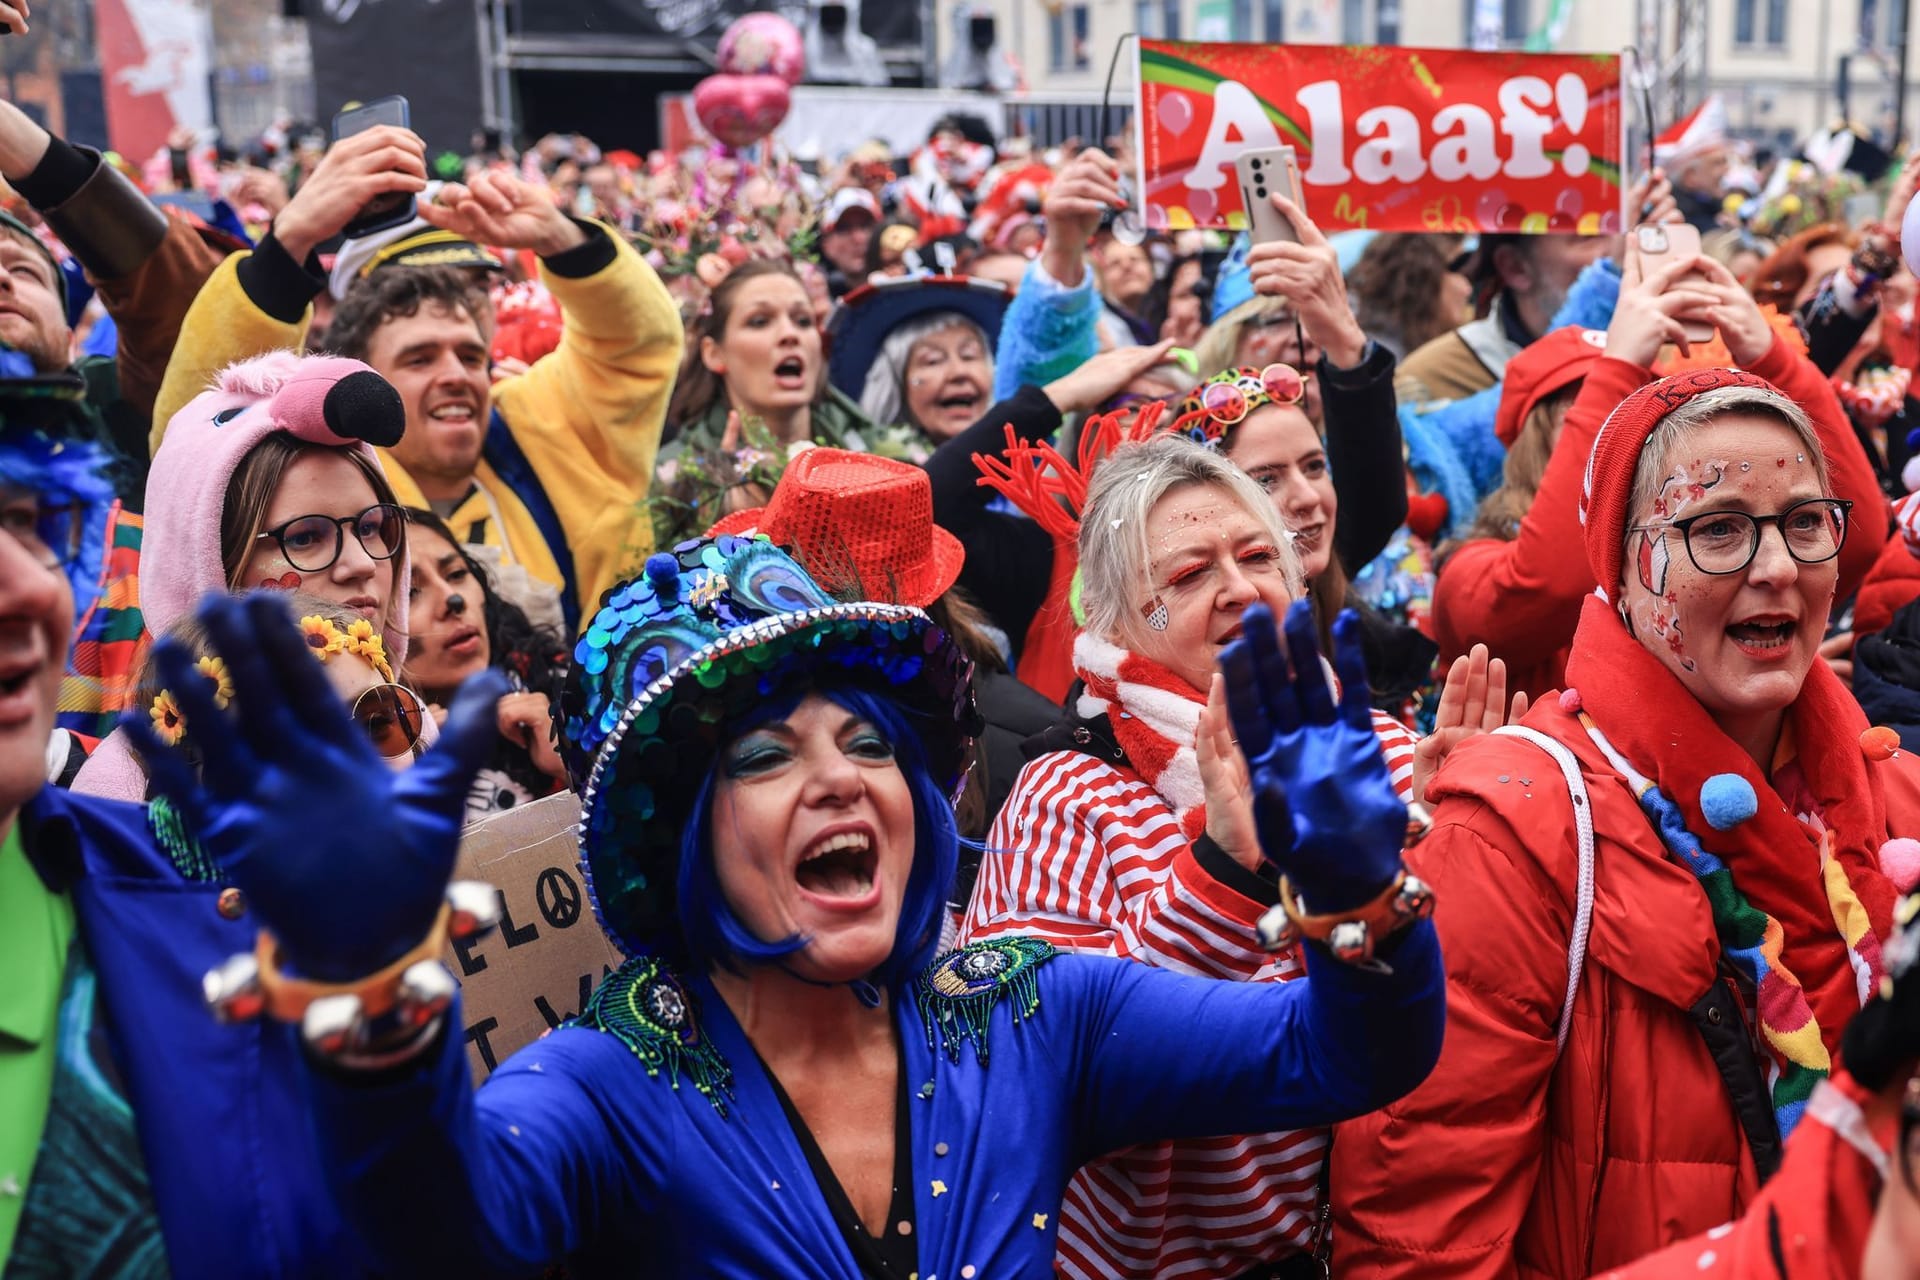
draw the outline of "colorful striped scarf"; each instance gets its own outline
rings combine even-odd
[[[1783,1140],[1792,1132],[1816,1086],[1831,1074],[1831,1058],[1801,982],[1782,959],[1784,932],[1779,922],[1754,906],[1735,883],[1731,869],[1689,829],[1679,805],[1620,755],[1585,710],[1577,718],[1615,770],[1624,777],[1670,853],[1692,869],[1708,899],[1724,954],[1754,987],[1761,1034],[1772,1062],[1767,1073],[1776,1120]],[[1820,832],[1822,882],[1833,918],[1846,944],[1863,1003],[1876,988],[1882,969],[1879,938],[1872,932],[1865,909],[1833,852],[1833,831]]]
[[[116,502],[106,516],[105,553],[95,596],[78,622],[58,700],[58,726],[97,739],[112,733],[123,713],[131,708],[142,655],[143,616],[139,606],[138,578],[143,518],[125,511]]]
[[[1878,850],[1888,840],[1884,799],[1859,742],[1867,722],[1824,663],[1814,663],[1788,716],[1787,731],[1806,767],[1769,775],[1723,733],[1666,668],[1625,631],[1611,609],[1595,597],[1586,604],[1567,671],[1571,693],[1562,696],[1609,763],[1627,782],[1669,853],[1695,873],[1708,900],[1724,957],[1752,984],[1773,1107],[1783,1140],[1800,1119],[1817,1084],[1829,1076],[1841,1026],[1875,989],[1881,972],[1881,941],[1890,930],[1894,889],[1879,868]],[[1710,804],[1714,791],[1747,798],[1743,807]],[[1796,804],[1788,805],[1778,788],[1791,782]],[[1773,913],[1755,901],[1764,885]],[[1748,815],[1730,822],[1728,809]],[[1847,971],[1836,969],[1843,950]]]

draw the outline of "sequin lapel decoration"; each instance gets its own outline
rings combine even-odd
[[[974,943],[949,953],[930,964],[917,978],[915,993],[929,1048],[944,1051],[949,1061],[959,1063],[962,1044],[971,1044],[982,1067],[988,1063],[987,1030],[994,1010],[1005,996],[1012,999],[1011,1016],[1015,1022],[1031,1017],[1039,1005],[1038,972],[1041,965],[1058,953],[1047,941],[1025,937],[1010,937]]]
[[[156,842],[182,877],[189,882],[210,883],[224,882],[226,877],[197,840],[188,833],[176,809],[165,796],[153,798],[148,807],[148,822]]]
[[[689,1080],[725,1118],[734,1080],[730,1065],[700,1028],[695,1003],[674,974],[654,957],[641,954],[629,960],[599,986],[574,1024],[614,1035],[632,1051],[653,1078],[664,1072],[677,1092],[682,1078]]]

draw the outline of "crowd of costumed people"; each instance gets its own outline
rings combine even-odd
[[[0,101],[0,1109],[0,1272],[8,1277],[703,1276],[910,1280],[1372,1277],[1879,1280],[1920,1278],[1920,878],[1920,290],[1920,161],[1843,130],[1769,153],[1732,138],[1716,99],[1662,134],[1625,203],[1632,231],[1693,224],[1703,252],[1652,260],[1622,234],[1324,233],[1300,204],[1276,198],[1295,240],[1138,226],[1130,138],[1043,147],[955,114],[909,152],[848,138],[844,155],[793,157],[744,103],[785,99],[804,62],[797,32],[764,13],[737,23],[695,105],[712,138],[643,156],[569,134],[441,152],[393,124],[337,139],[291,119],[233,148],[177,135],[151,159],[78,147]],[[453,875],[466,840],[554,802],[575,816],[557,831],[615,960],[550,1032],[505,1045],[477,1084],[449,956],[503,923],[495,890]],[[0,0],[0,29],[27,29],[25,0]],[[368,204],[395,196],[402,214],[365,229]]]

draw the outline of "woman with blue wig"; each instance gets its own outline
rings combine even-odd
[[[253,992],[270,1017],[300,1021],[310,1052],[304,1080],[333,1180],[384,1272],[529,1276],[561,1262],[570,1275],[904,1277],[1049,1276],[1063,1186],[1094,1155],[1146,1139],[1322,1123],[1375,1108],[1413,1088],[1436,1060],[1444,1015],[1429,894],[1400,864],[1407,823],[1368,723],[1366,678],[1349,621],[1336,629],[1340,701],[1325,681],[1310,619],[1249,610],[1243,640],[1225,655],[1231,713],[1217,715],[1206,755],[1210,797],[1238,813],[1280,872],[1292,928],[1309,939],[1306,980],[1280,985],[1210,982],[1008,936],[937,956],[958,845],[948,798],[966,773],[976,723],[969,664],[920,610],[834,600],[767,541],[722,535],[650,557],[642,576],[612,591],[580,641],[563,706],[565,748],[583,798],[581,858],[600,923],[628,957],[574,1020],[510,1058],[478,1092],[470,1086],[454,986],[435,959],[476,913],[444,899],[468,778],[489,749],[498,677],[480,675],[456,696],[440,745],[407,775],[380,775],[283,621],[253,600],[214,599],[202,616],[234,679],[230,711],[186,678],[188,655],[162,643],[156,661],[186,697],[187,733],[248,786],[202,785],[150,734],[140,732],[155,781],[187,809],[264,920],[256,987],[212,981],[230,1015]],[[382,840],[312,841],[313,830],[383,832]]]

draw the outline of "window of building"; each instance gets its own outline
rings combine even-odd
[[[1257,39],[1254,30],[1254,0],[1232,0],[1231,23],[1231,39],[1235,41],[1248,41]]]
[[[1067,67],[1068,50],[1067,31],[1067,21],[1065,11],[1056,9],[1050,12],[1048,20],[1048,68],[1053,71],[1064,71]]]
[[[1365,31],[1365,0],[1341,0],[1341,42],[1351,45],[1368,43],[1367,35]]]
[[[1177,40],[1181,38],[1181,24],[1180,17],[1181,5],[1180,0],[1162,0],[1162,10],[1163,20],[1162,37],[1169,40]]]
[[[1529,0],[1502,0],[1502,38],[1504,42],[1515,44],[1523,43],[1531,33]]]
[[[1161,34],[1158,21],[1160,12],[1160,0],[1135,0],[1135,33],[1141,38],[1150,39],[1160,38]]]
[[[1401,0],[1379,0],[1376,18],[1375,44],[1384,46],[1399,45],[1401,37]]]
[[[1785,47],[1787,28],[1787,0],[1735,0],[1733,37],[1735,46],[1745,48],[1764,47],[1777,49]]]
[[[1268,42],[1279,42],[1285,39],[1285,23],[1284,6],[1282,0],[1263,0],[1264,18],[1264,39]]]
[[[1071,6],[1069,11],[1071,34],[1071,65],[1073,70],[1088,70],[1091,66],[1090,31],[1090,17],[1088,5],[1083,2]]]

